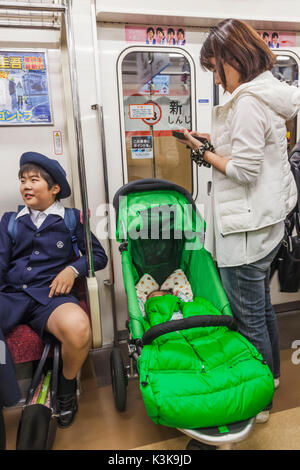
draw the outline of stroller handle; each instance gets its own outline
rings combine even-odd
[[[237,331],[237,325],[236,320],[232,317],[228,315],[196,315],[194,316],[177,320],[168,321],[152,327],[144,333],[143,337],[141,338],[142,346],[147,345],[151,343],[156,339],[161,336],[168,333],[181,330],[199,327],[225,326],[231,330]]]
[[[168,191],[173,190],[183,194],[194,209],[197,213],[197,208],[191,194],[184,188],[170,181],[166,180],[146,178],[145,179],[141,179],[130,182],[120,188],[116,193],[113,199],[113,205],[115,209],[116,215],[116,221],[118,221],[120,199],[128,194],[138,192],[157,190],[164,190]]]

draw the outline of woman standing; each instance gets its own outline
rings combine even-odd
[[[261,353],[273,373],[275,385],[279,384],[280,367],[279,344],[277,321],[270,299],[269,279],[271,263],[277,252],[284,234],[284,218],[296,206],[297,194],[295,183],[288,163],[285,121],[294,118],[300,107],[300,90],[280,82],[270,72],[277,59],[256,31],[244,22],[234,19],[227,19],[212,28],[201,50],[200,62],[204,69],[213,71],[216,85],[220,85],[232,95],[226,104],[214,107],[212,119],[212,151],[206,150],[202,143],[192,136],[210,137],[206,135],[185,130],[186,143],[194,150],[192,158],[199,163],[202,158],[213,167],[212,175],[211,209],[208,217],[205,246],[217,262],[224,287],[240,331]],[[260,423],[268,420],[269,411],[260,413]]]

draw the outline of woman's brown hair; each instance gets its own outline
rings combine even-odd
[[[257,32],[253,28],[243,21],[235,19],[227,19],[222,21],[216,26],[212,27],[209,34],[202,47],[200,55],[200,62],[202,67],[207,70],[213,70],[214,67],[210,61],[214,57],[216,64],[216,69],[226,91],[226,79],[223,66],[224,63],[228,63],[239,72],[242,83],[248,82],[264,71],[271,70],[276,60],[276,56],[272,52]]]

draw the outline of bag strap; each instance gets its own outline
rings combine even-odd
[[[32,379],[32,380],[27,397],[25,404],[25,405],[29,405],[33,397],[35,390],[39,384],[42,373],[50,348],[51,344],[46,344],[43,351],[42,356],[39,362],[38,366]]]
[[[8,225],[8,232],[12,241],[13,244],[17,243],[16,242],[17,233],[18,229],[18,223],[17,216],[20,211],[26,206],[22,205],[18,205],[18,211],[11,214]]]
[[[81,257],[78,248],[76,232],[75,233],[77,223],[76,222],[76,218],[74,209],[70,208],[65,208],[65,212],[64,221],[67,228],[70,234],[74,251],[77,258]],[[16,218],[19,211],[11,214],[8,225],[8,232],[13,243],[15,245],[18,231],[18,219]],[[25,206],[19,206],[19,210]]]
[[[65,211],[64,220],[67,228],[70,233],[73,247],[73,249],[77,258],[81,257],[80,256],[80,255],[77,242],[77,237],[75,231],[77,223],[76,222],[76,218],[74,209],[70,208],[65,208]]]
[[[58,386],[59,365],[60,357],[60,344],[55,344],[54,348],[53,359],[53,367],[51,380],[50,391],[50,405],[55,416],[57,410],[56,401]],[[42,373],[52,344],[46,344],[43,351],[42,355],[37,368],[33,377],[29,390],[26,401],[24,406],[30,405],[36,389],[41,379]]]
[[[292,233],[295,227],[296,231],[296,237],[300,238],[300,221],[299,219],[300,215],[297,209],[285,219],[285,236],[283,241],[283,245],[284,245],[287,251],[287,254],[290,259],[291,260],[295,262],[300,262],[300,258],[296,258],[293,254],[294,250],[293,241],[293,235]]]
[[[288,252],[292,250],[290,250],[291,244],[291,239],[292,233],[294,229],[295,223],[295,216],[294,218],[295,213],[298,213],[298,210],[297,205],[286,217],[284,221],[284,236],[282,241],[282,245],[286,248]]]
[[[54,414],[56,414],[57,410],[56,401],[58,386],[59,365],[60,357],[60,344],[55,344],[54,348],[53,365],[52,379],[51,383],[50,394],[50,405],[52,409]]]
[[[11,239],[13,245],[15,244],[17,235],[18,221],[16,218],[16,217],[18,213],[16,212],[15,212],[11,214],[8,224],[8,232]]]
[[[297,236],[299,236],[300,238],[300,223],[299,219],[300,215],[298,211],[297,210],[294,214],[294,227],[296,228]]]

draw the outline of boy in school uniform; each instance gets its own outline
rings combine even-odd
[[[91,345],[91,330],[89,320],[72,290],[76,276],[83,277],[87,275],[88,268],[84,242],[84,230],[80,218],[80,211],[73,209],[76,220],[75,234],[82,256],[76,259],[71,235],[64,221],[65,210],[59,199],[67,198],[71,193],[65,171],[57,161],[36,152],[26,152],[21,156],[19,174],[21,195],[26,205],[16,216],[17,229],[16,240],[12,239],[9,227],[12,212],[3,215],[0,225],[0,341],[4,344],[4,336],[19,323],[26,323],[45,341],[52,341],[54,337],[61,342],[62,360],[63,365],[58,388],[58,408],[60,415],[57,423],[63,428],[72,424],[77,411],[76,376],[86,358]],[[5,360],[0,361],[0,406],[11,406],[20,399],[20,394],[14,373],[14,368],[10,354],[6,345]],[[107,257],[99,241],[92,235],[93,262],[95,271],[102,269],[107,265]]]

